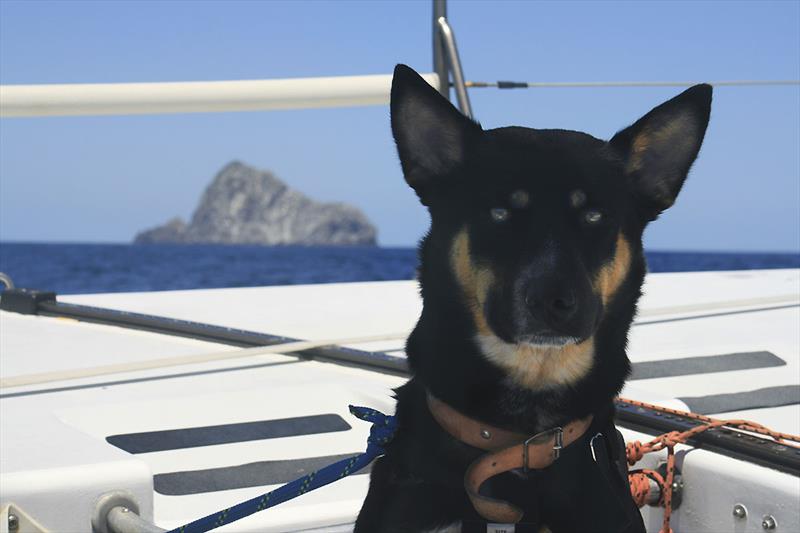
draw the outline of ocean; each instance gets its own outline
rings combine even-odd
[[[0,243],[0,270],[11,277],[16,286],[53,291],[62,294],[168,290],[361,281],[413,279],[417,258],[415,248],[353,247],[271,247],[240,245],[170,245],[6,243]],[[800,253],[752,253],[674,252],[653,251],[646,254],[651,272],[800,268]]]

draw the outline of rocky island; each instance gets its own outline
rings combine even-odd
[[[377,230],[358,208],[341,203],[320,203],[289,187],[270,172],[256,169],[235,160],[225,166],[206,189],[188,224],[179,218],[172,219],[163,225],[137,233],[134,243],[203,243],[281,245],[375,245]]]

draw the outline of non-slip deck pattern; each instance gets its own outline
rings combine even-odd
[[[176,496],[261,486],[284,484],[346,458],[354,456],[361,452],[354,452],[350,454],[333,455],[287,460],[263,461],[235,466],[189,471],[183,471],[158,474],[154,475],[154,490],[160,494]],[[367,467],[353,474],[358,475],[368,473],[371,467]]]
[[[747,410],[800,404],[800,385],[786,385],[741,392],[691,397],[680,397],[679,399],[687,405],[690,411],[705,415]]]
[[[111,444],[130,453],[136,454],[197,447],[287,437],[344,431],[352,428],[341,416],[334,414],[318,415],[201,427],[156,431],[108,436],[106,440]]]
[[[748,352],[658,360],[633,363],[630,380],[638,380],[721,372],[780,366],[786,365],[785,361],[771,352],[764,351]]]

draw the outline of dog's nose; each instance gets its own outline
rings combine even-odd
[[[577,299],[574,291],[568,287],[563,287],[559,288],[549,287],[543,290],[539,289],[535,286],[531,285],[528,290],[526,296],[526,304],[530,313],[541,320],[553,326],[557,326],[565,323],[571,319],[575,314],[577,309]]]
[[[553,315],[558,317],[562,321],[568,320],[574,313],[577,307],[576,304],[576,298],[573,291],[570,291],[563,293],[552,298],[550,302],[550,311]]]

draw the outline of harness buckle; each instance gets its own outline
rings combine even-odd
[[[563,448],[563,429],[560,427],[555,428],[555,433],[553,449],[554,461],[559,459],[561,452]]]
[[[533,442],[546,440],[548,438],[553,437],[553,446],[552,448],[554,461],[559,459],[563,446],[563,428],[559,427],[556,427],[537,434],[527,439],[523,443],[522,455],[523,457],[523,472],[527,474],[529,471],[528,463],[529,459],[529,445]]]

